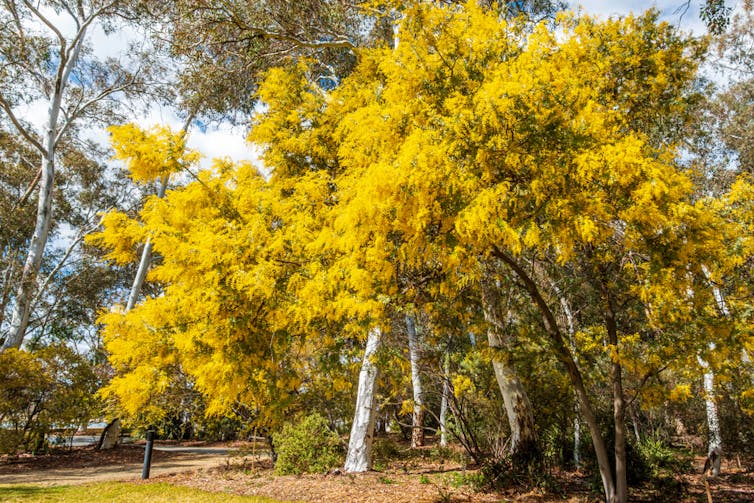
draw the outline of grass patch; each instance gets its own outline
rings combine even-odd
[[[178,501],[186,503],[214,503],[279,503],[278,500],[254,496],[240,496],[222,493],[215,493],[163,483],[135,484],[120,482],[106,482],[94,484],[46,487],[28,484],[16,485],[0,485],[0,501],[7,502],[74,502],[78,503],[106,501],[116,503],[140,503],[146,501],[151,503],[174,502]]]

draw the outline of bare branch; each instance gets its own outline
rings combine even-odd
[[[80,30],[80,25],[81,25],[79,17],[73,11],[68,3],[69,2],[62,2],[63,7],[73,20],[76,25],[77,30]]]
[[[71,47],[69,51],[73,50],[74,47],[79,47],[83,41],[86,31],[93,21],[112,7],[117,4],[117,0],[115,0],[102,6],[85,18],[71,42]],[[80,16],[84,17],[83,9],[79,3]],[[74,61],[77,58],[70,58]]]
[[[33,192],[39,182],[41,178],[42,173],[42,169],[39,168],[35,177],[30,184],[20,199],[14,204],[13,209],[15,209],[25,204]]]
[[[2,94],[0,94],[0,106],[6,113],[18,132],[30,143],[46,157],[47,152],[40,142],[35,139],[29,131],[25,128],[14,114],[10,105]]]
[[[66,39],[56,26],[45,16],[30,2],[28,0],[24,0],[24,4],[29,8],[36,17],[52,31],[54,32],[58,39],[61,45],[61,57],[66,44]]]
[[[61,259],[52,270],[39,285],[37,293],[33,298],[30,305],[36,305],[49,285],[49,284],[54,277],[67,262],[68,259],[78,245],[90,231],[94,230],[96,226],[90,228],[82,227],[76,237],[69,246]]]
[[[54,140],[56,146],[74,120],[88,108],[96,103],[101,101],[113,94],[125,90],[133,84],[135,80],[131,79],[119,86],[105,89],[79,106],[75,107],[71,112],[63,111],[66,116],[66,120],[60,128]]]

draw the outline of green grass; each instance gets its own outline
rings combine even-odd
[[[240,496],[222,493],[213,493],[191,488],[171,485],[166,483],[134,484],[119,482],[107,482],[103,483],[70,486],[62,486],[46,487],[29,484],[15,485],[0,485],[0,502],[67,502],[84,503],[88,502],[137,503],[147,502],[152,503],[171,502],[194,503],[214,502],[231,503],[278,503],[277,500],[262,497]]]

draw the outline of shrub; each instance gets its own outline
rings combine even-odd
[[[340,439],[336,433],[329,429],[328,421],[318,414],[313,414],[305,417],[295,424],[287,423],[283,428],[281,432],[273,434],[273,441],[278,455],[275,467],[275,474],[280,475],[311,473],[324,473],[342,463],[342,447]]]

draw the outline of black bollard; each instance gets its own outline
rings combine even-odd
[[[153,448],[154,434],[154,430],[149,429],[147,433],[145,451],[142,475],[141,479],[148,479],[150,473],[152,452]]]

